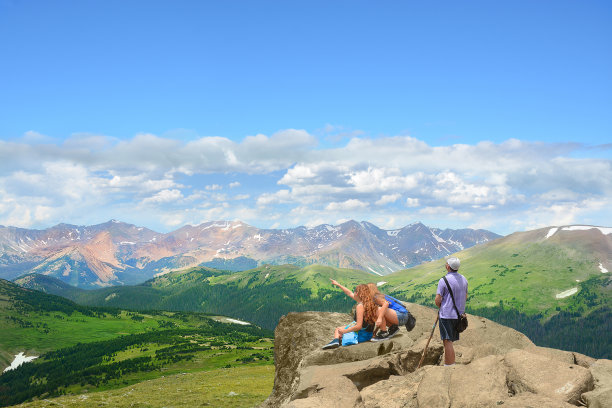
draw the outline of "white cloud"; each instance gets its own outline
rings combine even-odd
[[[445,172],[433,176],[434,187],[430,193],[433,197],[451,204],[461,205],[466,204],[479,205],[491,203],[504,204],[508,199],[512,198],[509,193],[509,189],[503,185],[489,186],[483,182],[473,183],[467,182],[458,175],[452,172]]]
[[[398,191],[409,191],[417,186],[421,175],[420,173],[407,175],[403,175],[399,169],[395,168],[376,168],[368,167],[368,169],[363,171],[356,171],[351,173],[349,183],[352,184],[357,192],[363,192]]]
[[[257,201],[257,205],[263,206],[271,204],[284,203],[291,202],[292,198],[291,194],[289,190],[280,190],[274,193],[265,193],[258,197]]]
[[[343,202],[331,202],[324,208],[329,211],[350,211],[367,208],[368,204],[364,202],[357,199],[350,199]]]
[[[181,191],[176,189],[170,190],[163,190],[150,197],[148,197],[142,200],[142,204],[157,204],[173,202],[179,200],[183,198]]]
[[[406,200],[406,206],[409,207],[417,207],[421,204],[420,203],[418,198],[412,198],[408,197]]]
[[[21,139],[22,142],[30,144],[39,144],[44,143],[46,144],[55,142],[55,139],[51,137],[35,131],[30,130],[24,133]]]
[[[322,221],[330,223],[341,217],[371,220],[395,220],[399,223],[417,220],[461,220],[462,225],[490,225],[508,231],[553,223],[576,222],[604,224],[612,217],[608,204],[612,196],[612,160],[587,156],[594,150],[575,143],[534,143],[513,139],[502,143],[482,142],[472,145],[431,146],[411,136],[367,138],[355,132],[348,141],[340,137],[335,148],[320,148],[315,137],[302,130],[288,129],[268,136],[259,134],[237,141],[221,137],[195,137],[189,143],[145,133],[125,140],[94,134],[74,134],[63,142],[32,131],[13,142],[0,141],[0,224],[46,227],[49,223],[86,221],[106,216],[119,219],[124,215],[140,220],[182,219],[186,222],[197,222],[207,217],[237,218],[240,214],[253,220],[273,220],[284,225],[296,225]],[[217,194],[225,185],[229,188],[245,187],[236,196]],[[324,134],[339,134],[343,129],[329,125]],[[406,206],[389,205],[403,198]],[[600,157],[610,151],[600,148],[596,153]],[[377,205],[376,211],[369,211],[369,202]],[[239,177],[249,178],[248,182],[233,181]],[[210,175],[214,174],[215,185],[210,183]]]
[[[396,202],[401,196],[401,194],[386,194],[388,195],[383,195],[380,199],[375,202],[376,205],[383,205]]]

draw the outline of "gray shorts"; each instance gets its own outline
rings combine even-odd
[[[408,319],[408,312],[395,310],[398,320],[398,326],[403,326],[407,323]]]
[[[439,327],[441,338],[441,340],[446,340],[455,341],[459,340],[459,334],[456,329],[456,325],[459,319],[449,319],[439,318]]]

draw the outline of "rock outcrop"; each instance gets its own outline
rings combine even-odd
[[[457,365],[450,367],[443,367],[443,348],[437,328],[427,350],[423,366],[416,369],[435,320],[435,310],[409,303],[409,309],[417,319],[417,326],[409,333],[402,327],[398,335],[384,342],[371,342],[330,350],[321,349],[331,338],[335,327],[348,323],[352,319],[348,314],[315,312],[291,313],[282,317],[275,331],[275,379],[273,392],[260,407],[359,407],[366,408],[469,407],[570,407],[575,406],[612,407],[612,361],[595,359],[576,353],[535,346],[525,335],[481,317],[469,315],[470,326],[455,344]]]

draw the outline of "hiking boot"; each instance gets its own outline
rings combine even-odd
[[[338,348],[340,345],[339,339],[335,339],[330,342],[322,347],[323,350],[332,349]]]
[[[370,340],[374,342],[382,341],[386,340],[392,337],[399,332],[399,328],[397,325],[393,325],[388,328],[388,330],[384,331],[380,331]]]
[[[377,334],[372,337],[370,341],[375,342],[386,340],[388,338],[389,334],[388,330],[382,331],[381,329]]]

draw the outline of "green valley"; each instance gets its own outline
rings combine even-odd
[[[46,408],[53,407],[76,408],[95,406],[105,406],[118,408],[139,406],[146,407],[156,407],[175,406],[190,407],[203,406],[237,408],[248,408],[255,407],[268,397],[273,387],[274,371],[274,365],[250,365],[218,369],[209,371],[189,372],[166,376],[115,389],[84,394],[68,395],[25,403],[17,406],[24,408]]]
[[[5,406],[36,398],[113,389],[160,377],[181,373],[194,373],[251,366],[271,366],[273,349],[272,332],[251,325],[231,324],[229,319],[219,316],[210,316],[199,313],[149,311],[145,313],[115,309],[81,306],[60,297],[22,288],[8,281],[0,280],[0,319],[3,323],[3,329],[0,333],[3,367],[8,365],[13,354],[24,352],[28,355],[40,355],[37,359],[0,375],[0,405]]]
[[[172,272],[136,286],[112,287],[89,291],[62,288],[58,293],[71,299],[80,304],[122,308],[137,310],[165,310],[199,312],[228,315],[249,321],[268,329],[274,329],[280,317],[286,313],[311,310],[316,311],[335,311],[350,310],[354,302],[331,285],[330,278],[336,279],[350,286],[372,281],[373,275],[362,271],[313,265],[302,268],[292,265],[264,265],[252,270],[233,273],[205,268],[192,268],[182,271]],[[46,277],[40,279],[36,276],[36,280],[28,279],[28,287],[40,287],[35,285],[53,279]],[[47,284],[53,292],[57,286]]]

